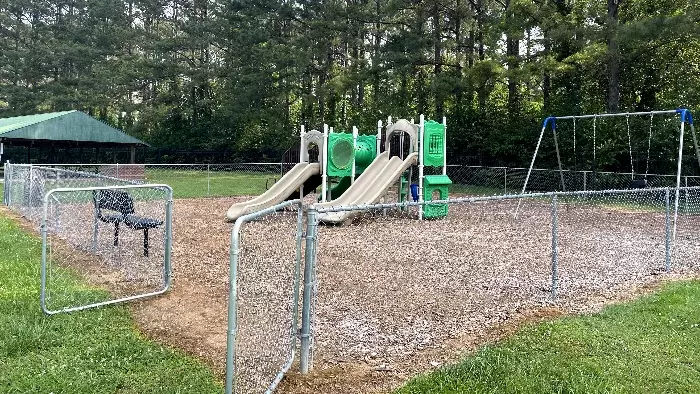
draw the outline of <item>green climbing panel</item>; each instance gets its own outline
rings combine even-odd
[[[377,155],[376,146],[376,135],[359,135],[357,138],[357,144],[353,149],[353,138],[352,134],[340,132],[329,133],[328,140],[328,175],[334,177],[346,177],[351,176],[352,172],[353,160],[356,160],[356,175],[361,174]]]
[[[356,174],[362,173],[371,163],[377,155],[376,140],[377,139],[376,135],[360,135],[357,137],[356,156]]]
[[[453,183],[447,175],[428,175],[424,177],[423,192],[423,197],[424,201],[445,200],[448,198],[448,193],[449,185]],[[446,217],[448,213],[448,204],[441,203],[439,204],[427,204],[423,206],[423,217],[429,219]]]
[[[424,157],[423,161],[425,166],[441,167],[444,165],[445,127],[443,124],[433,121],[429,121],[424,124],[423,149],[423,153]]]
[[[329,133],[328,140],[328,162],[327,173],[329,176],[340,177],[349,176],[351,175],[354,156],[353,138],[352,134],[340,132]]]

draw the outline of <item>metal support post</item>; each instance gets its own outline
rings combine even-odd
[[[665,268],[666,272],[670,272],[671,266],[671,233],[670,222],[671,218],[670,199],[670,189],[666,187],[665,194]]]
[[[317,224],[316,210],[312,206],[307,213],[307,223],[304,272],[303,301],[302,299],[302,320],[300,336],[300,370],[302,374],[308,373],[311,368],[312,351],[311,346],[312,339],[311,334],[312,305],[313,299],[313,291],[315,279],[316,238]]]
[[[418,146],[419,152],[419,163],[418,170],[419,168],[418,181],[418,202],[421,203],[424,201],[423,195],[424,161],[424,150],[423,143],[425,122],[424,115],[422,114],[420,115],[419,136],[419,142]],[[421,220],[423,219],[423,208],[422,204],[418,206],[418,219]]]
[[[558,274],[558,206],[557,195],[556,194],[552,196],[551,205],[551,221],[552,241],[551,270],[552,268],[551,293],[551,300],[554,301],[557,294],[559,278]]]

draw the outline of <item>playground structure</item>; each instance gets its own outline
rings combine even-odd
[[[317,130],[305,131],[305,127],[301,126],[300,141],[300,162],[296,165],[263,194],[248,201],[233,204],[226,213],[227,221],[234,221],[241,216],[261,210],[295,197],[302,198],[320,186],[319,207],[372,204],[377,202],[388,193],[391,187],[399,181],[398,201],[406,201],[410,193],[416,202],[447,199],[450,180],[447,175],[446,146],[446,117],[442,122],[426,121],[422,114],[418,125],[403,118],[395,122],[388,118],[384,139],[385,151],[380,153],[383,123],[379,120],[376,135],[360,135],[357,127],[352,127],[352,133],[338,132],[325,124],[322,132]],[[430,204],[417,210],[417,219],[446,217],[448,207],[443,204]],[[323,223],[341,223],[351,218],[353,212],[338,212],[318,217]],[[442,175],[424,175],[425,166],[442,168]],[[308,151],[314,147],[318,148],[318,163],[310,163]],[[397,136],[401,142],[399,152],[391,152],[391,140]],[[412,170],[417,164],[418,170],[417,184],[411,186]],[[403,142],[407,135],[409,139],[409,150],[404,159]],[[331,178],[336,180],[335,186],[331,188]]]

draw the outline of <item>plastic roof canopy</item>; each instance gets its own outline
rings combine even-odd
[[[13,117],[0,119],[0,140],[38,140],[87,142],[113,144],[146,145],[146,143],[100,121],[80,111],[65,111],[59,112]]]

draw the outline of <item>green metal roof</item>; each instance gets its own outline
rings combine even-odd
[[[39,140],[72,141],[125,144],[136,144],[147,145],[139,139],[132,137],[121,131],[80,111],[65,111],[59,112],[4,118],[0,119],[0,140]]]

